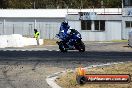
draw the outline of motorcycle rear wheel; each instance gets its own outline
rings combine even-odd
[[[85,52],[85,46],[83,42],[81,41],[80,40],[79,48],[79,52]]]

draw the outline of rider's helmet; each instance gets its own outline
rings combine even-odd
[[[66,25],[67,27],[68,23],[67,21],[63,21],[62,23],[65,27]]]

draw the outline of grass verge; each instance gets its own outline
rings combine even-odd
[[[113,40],[110,42],[128,42],[128,40]]]
[[[57,40],[44,39],[44,45],[57,45],[56,42]]]
[[[132,82],[131,82],[127,84],[102,84],[104,83],[98,84],[89,84],[81,85],[77,84],[76,80],[76,76],[74,72],[68,72],[63,74],[56,80],[57,84],[58,84],[63,88],[132,88]],[[130,74],[132,79],[132,62],[128,62],[126,63],[118,64],[109,66],[101,67],[96,67],[89,69],[87,69],[87,73],[90,74]]]

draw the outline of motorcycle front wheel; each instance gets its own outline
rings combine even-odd
[[[59,48],[61,52],[67,52],[67,50],[64,46],[62,42],[60,45],[59,43]]]

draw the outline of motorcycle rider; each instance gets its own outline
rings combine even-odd
[[[69,30],[70,26],[67,24],[69,23],[65,21],[63,22],[62,22],[60,27],[59,34],[62,40],[64,41],[68,41],[69,34],[70,28]]]
[[[76,49],[80,51],[80,52],[84,52],[85,51],[85,47],[84,43],[82,43],[81,39],[81,35],[77,30],[70,28],[70,25],[69,27],[68,22],[64,22],[66,21],[62,22],[59,30],[59,34],[58,34],[55,36],[62,40],[58,41],[57,42],[57,43],[59,46],[60,51],[64,52],[70,49]]]
[[[64,44],[65,44],[66,47],[68,47],[66,43],[70,40],[70,30],[71,32],[70,27],[68,24],[69,23],[65,21],[63,22],[62,22],[60,27],[59,34],[60,38],[62,39]]]

